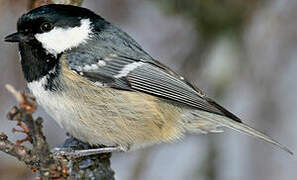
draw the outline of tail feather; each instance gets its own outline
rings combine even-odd
[[[206,119],[213,122],[214,123],[224,126],[239,132],[250,136],[255,137],[269,143],[274,145],[282,149],[292,155],[293,155],[293,152],[291,151],[285,146],[281,144],[275,140],[261,132],[243,123],[235,121],[229,118],[223,116],[217,115],[213,115],[215,114],[210,115],[209,113],[205,114],[206,113],[199,113],[195,115],[198,116],[202,117],[200,118]]]

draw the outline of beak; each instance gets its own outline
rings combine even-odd
[[[6,36],[4,40],[7,42],[20,42],[21,38],[20,39],[20,35],[17,31],[16,33],[11,34],[7,36]]]

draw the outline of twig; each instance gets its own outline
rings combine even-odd
[[[43,5],[50,4],[65,4],[79,6],[82,4],[83,0],[31,0],[31,2],[29,4],[29,9],[32,9]]]
[[[7,88],[13,95],[19,103],[19,107],[13,107],[6,117],[13,121],[17,121],[17,126],[21,127],[23,130],[13,129],[14,132],[26,133],[27,137],[25,139],[19,140],[15,143],[9,141],[7,135],[3,133],[0,133],[0,150],[15,157],[26,164],[34,172],[39,171],[40,176],[35,179],[57,179],[61,180],[72,179],[78,179],[89,178],[101,180],[114,180],[114,172],[110,167],[110,160],[111,154],[105,154],[97,155],[70,160],[62,156],[54,156],[50,151],[49,146],[42,131],[42,118],[39,117],[35,119],[32,116],[36,109],[35,100],[32,96],[27,94],[16,91],[12,86],[6,85]],[[81,149],[81,142],[77,141],[78,143],[68,147],[74,150],[77,149]],[[28,141],[34,146],[29,148],[22,145],[22,143]],[[89,146],[84,148],[90,148]],[[65,145],[66,143],[68,140],[65,141]]]
[[[22,93],[20,93],[14,89],[14,87],[9,84],[6,84],[5,86],[8,91],[14,96],[17,102],[19,102],[19,103],[23,101],[23,96],[20,94]]]
[[[12,132],[19,133],[23,133],[27,136],[25,139],[19,140],[15,143],[9,141],[7,135],[3,133],[0,133],[0,150],[15,157],[26,164],[34,172],[39,172],[40,176],[35,179],[56,179],[60,180],[73,179],[85,179],[108,180],[114,180],[114,172],[110,167],[110,160],[111,154],[104,154],[91,156],[70,160],[65,157],[55,156],[51,153],[47,142],[42,130],[42,118],[39,117],[35,119],[31,116],[36,110],[35,98],[32,95],[17,91],[10,85],[6,85],[6,87],[13,95],[19,104],[19,107],[13,107],[8,114],[8,120],[17,121],[17,125],[22,129],[13,128]],[[30,0],[29,5],[29,9],[36,8],[42,5],[54,3],[57,4],[68,4],[80,6],[84,0]],[[29,148],[22,145],[26,141],[30,142],[33,147]],[[75,146],[69,147],[74,150],[79,149],[79,145]]]
[[[0,150],[9,154],[17,158],[24,163],[30,168],[34,171],[39,171],[41,179],[47,179],[51,178],[60,179],[66,179],[69,177],[68,164],[68,160],[64,158],[60,157],[54,157],[50,151],[49,146],[44,135],[42,131],[42,118],[33,119],[32,115],[36,109],[35,100],[32,96],[16,91],[11,85],[6,85],[6,87],[13,95],[19,103],[19,107],[13,107],[6,117],[13,121],[17,121],[17,125],[24,130],[18,130],[14,128],[13,131],[18,132],[24,133],[28,136],[25,139],[19,140],[15,143],[9,141],[7,136],[3,133],[0,134]],[[32,144],[33,148],[30,149],[22,145],[22,143],[28,141]]]
[[[28,165],[32,168],[35,168],[34,163],[32,163],[29,153],[30,155],[32,151],[25,147],[20,148],[20,147],[8,140],[8,139],[7,135],[2,132],[0,134],[0,150],[17,158],[21,161],[25,162]]]

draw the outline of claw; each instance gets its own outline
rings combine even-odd
[[[79,150],[73,150],[69,148],[55,148],[51,151],[54,155],[59,156],[67,156],[69,158],[74,158],[72,159],[83,157],[94,155],[103,154],[114,152],[118,152],[123,151],[118,147],[106,147],[102,148],[93,149]]]
[[[74,159],[80,157],[75,154],[76,151],[69,148],[56,148],[58,147],[54,148],[50,151],[55,155],[53,156],[66,156],[70,158],[70,159]]]
[[[113,152],[118,152],[123,150],[119,147],[104,147],[94,148],[90,146],[90,145],[79,140],[75,138],[69,138],[61,145],[51,150],[52,153],[56,156],[65,156],[71,159],[73,159],[83,157],[100,154],[104,156],[104,154],[107,154]]]

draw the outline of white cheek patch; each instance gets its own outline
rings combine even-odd
[[[65,28],[56,27],[51,30],[51,31],[44,33],[40,33],[35,35],[35,38],[42,44],[43,48],[47,50],[47,52],[56,56],[58,54],[65,51],[66,50],[79,46],[81,44],[86,42],[92,32],[91,25],[90,26],[91,23],[89,19],[82,19],[81,21],[81,25],[77,27],[71,27],[64,29]]]

